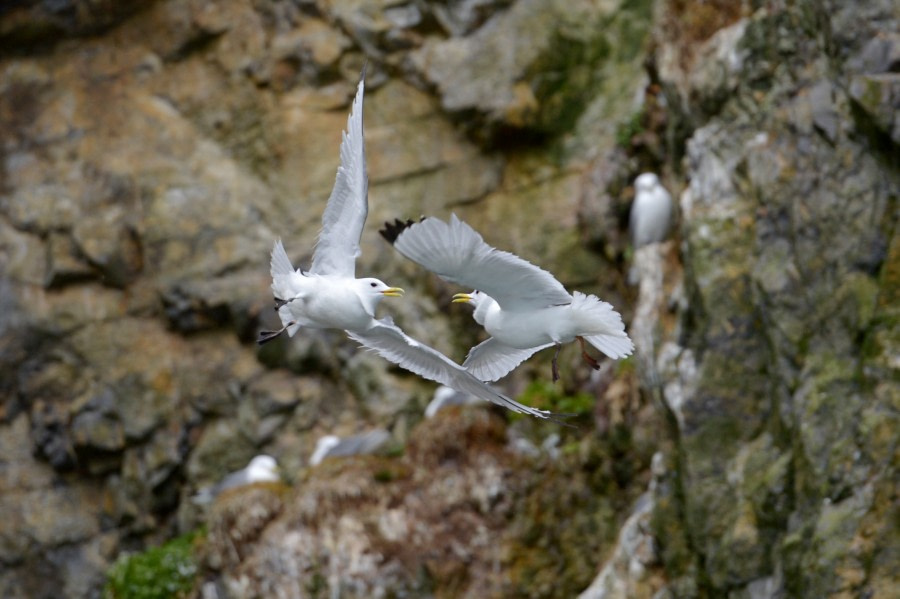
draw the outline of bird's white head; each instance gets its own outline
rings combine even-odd
[[[249,482],[277,481],[280,480],[279,469],[276,461],[273,457],[266,455],[258,455],[251,460],[247,467],[248,479]]]
[[[374,309],[384,297],[402,297],[404,293],[404,289],[397,287],[390,287],[379,279],[371,278],[356,279],[356,288],[357,294],[370,314],[374,314]]]
[[[340,437],[333,435],[325,435],[317,440],[315,448],[310,458],[309,462],[311,466],[315,466],[322,462],[322,461],[332,449],[340,443]]]
[[[635,187],[637,192],[647,192],[651,191],[659,184],[659,180],[656,174],[649,172],[640,174],[635,180]]]
[[[452,299],[452,303],[466,303],[470,304],[477,309],[477,307],[485,301],[491,299],[488,295],[478,290],[474,290],[469,293],[459,293],[454,295]]]
[[[466,303],[471,304],[474,308],[473,318],[480,324],[484,324],[485,315],[489,308],[496,303],[494,299],[482,291],[474,290],[470,293],[464,293],[454,294],[452,301],[454,303]]]

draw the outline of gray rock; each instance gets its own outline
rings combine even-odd
[[[499,10],[507,9],[513,0],[449,0],[448,2],[436,3],[431,7],[434,16],[445,30],[453,37],[460,37],[471,33],[482,25]]]
[[[662,551],[663,561],[669,574],[704,567],[710,592],[739,586],[737,597],[759,592],[763,584],[775,594],[828,595],[847,585],[868,584],[856,558],[839,559],[849,548],[846,535],[863,512],[881,510],[861,500],[838,517],[818,503],[849,494],[856,499],[872,477],[883,481],[877,453],[866,453],[852,439],[858,437],[860,420],[872,402],[853,390],[860,381],[854,374],[875,303],[878,264],[887,258],[884,223],[891,218],[888,199],[898,187],[897,171],[882,169],[859,133],[857,120],[825,64],[826,49],[796,31],[787,37],[782,13],[761,12],[748,22],[740,45],[744,56],[735,92],[722,97],[715,116],[706,115],[688,143],[688,187],[680,198],[686,225],[683,232],[688,295],[687,315],[696,331],[685,347],[664,342],[659,357],[667,402],[680,434],[678,466],[685,495],[683,541],[702,549],[693,557]],[[873,2],[854,17],[845,12],[822,16],[840,31],[841,43],[856,46],[874,22],[862,17],[879,4]],[[692,94],[694,84],[705,90],[708,76],[699,66],[686,80],[667,82]],[[830,528],[829,541],[807,543],[799,540],[822,530],[820,522],[840,520],[841,527]],[[771,82],[751,104],[744,104],[758,91],[744,85],[769,68]],[[776,50],[791,57],[791,69],[770,63],[775,35],[786,42]],[[784,500],[785,488],[793,486],[805,499],[795,504]],[[672,584],[669,589],[677,596],[694,595]],[[798,68],[807,75],[800,81],[788,73]],[[665,522],[667,509],[660,503],[656,514]],[[671,529],[661,525],[656,533],[672,536]],[[663,486],[656,493],[662,498],[673,497]],[[769,536],[765,527],[774,525],[777,531]],[[838,561],[848,569],[835,572]]]
[[[75,224],[72,233],[73,239],[81,255],[98,270],[103,283],[112,287],[123,288],[127,286],[138,276],[143,267],[143,252],[139,236],[116,206],[97,214],[86,215]]]
[[[69,236],[59,233],[52,233],[48,239],[47,262],[45,280],[45,287],[59,287],[69,283],[90,278],[94,275],[93,269],[79,256],[75,245]]]
[[[860,74],[853,77],[850,88],[850,95],[870,116],[878,128],[888,135],[895,145],[900,145],[900,120],[897,115],[900,104],[900,76],[895,73],[884,73],[872,75]]]
[[[650,519],[654,507],[652,498],[648,493],[638,499],[631,514],[621,529],[613,554],[589,588],[579,595],[579,599],[624,599],[648,595],[648,590],[653,588],[652,583],[648,585],[649,570],[658,563],[656,542],[649,532]]]
[[[493,17],[469,36],[444,40],[430,39],[410,56],[413,65],[424,79],[438,88],[444,109],[450,112],[473,114],[482,118],[489,129],[503,128],[532,130],[544,133],[557,133],[569,129],[591,93],[599,84],[599,71],[609,45],[622,41],[609,39],[602,24],[623,8],[617,3],[605,4],[587,1],[561,2],[542,0],[521,0]]]

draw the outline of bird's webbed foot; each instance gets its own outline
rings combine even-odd
[[[290,327],[296,324],[296,321],[291,321],[286,324],[280,329],[275,331],[260,331],[257,341],[258,345],[262,345],[278,337]]]

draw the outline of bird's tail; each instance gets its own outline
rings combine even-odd
[[[634,345],[626,332],[621,316],[610,304],[601,300],[595,296],[575,291],[573,295],[573,301],[571,305],[572,312],[576,314],[580,330],[585,332],[581,335],[593,346],[611,358],[616,359],[625,357],[633,353]]]
[[[277,311],[283,326],[290,337],[293,337],[303,324],[299,319],[292,315],[287,305],[282,305]]]

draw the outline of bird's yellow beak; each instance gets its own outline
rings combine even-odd
[[[459,293],[454,295],[451,303],[466,303],[472,301],[472,295],[465,293]]]
[[[404,293],[404,289],[397,287],[391,287],[381,292],[385,297],[402,297]]]

